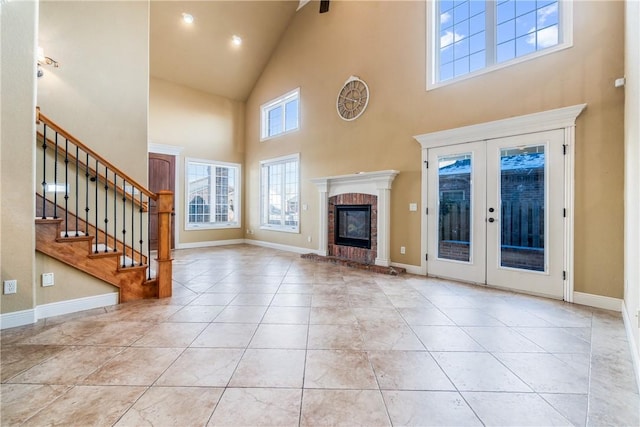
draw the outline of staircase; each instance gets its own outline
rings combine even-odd
[[[120,302],[149,298],[170,297],[172,292],[172,263],[170,247],[170,217],[172,213],[173,195],[170,191],[151,192],[48,118],[37,109],[36,113],[38,128],[36,143],[38,147],[37,164],[37,177],[42,186],[36,197],[36,250],[66,264],[119,288]],[[154,266],[151,262],[152,249],[149,244],[149,235],[153,232],[157,233],[158,245]],[[149,221],[150,205],[157,209],[157,221]],[[157,225],[157,230],[148,229],[151,222]]]

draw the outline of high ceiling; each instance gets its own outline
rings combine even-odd
[[[298,1],[223,1],[219,0],[197,1],[155,1],[151,1],[150,23],[150,76],[166,80],[206,92],[236,100],[246,100],[276,46],[298,7]],[[195,18],[192,24],[184,23],[182,13],[189,13]],[[243,42],[239,47],[232,44],[232,35],[240,36]]]

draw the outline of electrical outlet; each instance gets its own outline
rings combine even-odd
[[[4,288],[3,290],[5,295],[8,294],[13,294],[17,293],[17,280],[5,280],[4,283]]]
[[[400,251],[401,254],[405,254],[406,252],[406,248],[403,246],[401,246]]]
[[[54,273],[43,273],[42,276],[42,287],[46,287],[53,286],[54,284]]]
[[[312,236],[308,236],[307,240],[309,241],[307,242],[312,242]]]

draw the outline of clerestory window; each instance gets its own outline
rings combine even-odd
[[[299,102],[300,90],[298,88],[292,91],[266,103],[261,106],[261,140],[265,140],[282,134],[298,130],[299,126]]]
[[[431,27],[428,57],[428,89],[503,67],[518,62],[530,59],[571,46],[572,40],[572,0],[437,0],[428,2],[428,21]]]

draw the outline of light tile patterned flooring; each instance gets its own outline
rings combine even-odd
[[[391,277],[301,259],[298,255],[250,246],[175,251],[174,295],[171,299],[137,302],[39,321],[36,325],[1,331],[1,425],[197,426],[202,425],[368,425],[595,425],[636,426],[640,424],[640,401],[621,315],[519,294],[410,275]]]

